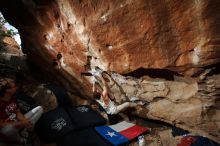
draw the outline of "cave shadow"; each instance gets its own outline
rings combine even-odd
[[[132,72],[125,74],[122,75],[125,76],[130,76],[134,77],[139,78],[143,76],[148,76],[152,78],[162,78],[168,80],[174,80],[174,76],[182,76],[176,72],[166,69],[148,69],[140,68]]]

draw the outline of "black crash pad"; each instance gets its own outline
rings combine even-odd
[[[36,124],[35,129],[42,143],[51,143],[56,141],[59,137],[64,135],[74,130],[75,128],[75,127],[72,123],[71,118],[70,120],[69,116],[63,108],[58,107],[56,109],[43,114],[42,116]]]
[[[76,129],[84,129],[90,127],[101,125],[102,125],[106,123],[106,121],[98,112],[94,110],[89,106],[85,105],[80,105],[82,106],[67,107],[66,110],[70,117],[72,121],[75,126]]]
[[[57,143],[58,146],[111,146],[111,144],[100,136],[99,133],[98,135],[94,129],[95,128],[89,128],[82,130],[78,131],[74,131],[66,135],[58,140]]]

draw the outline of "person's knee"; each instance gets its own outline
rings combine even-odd
[[[124,109],[125,108],[130,107],[131,106],[131,102],[126,102],[121,105]]]
[[[31,111],[34,113],[43,113],[43,107],[42,106],[38,106],[36,107]]]
[[[129,103],[129,107],[136,107],[137,105],[137,103],[131,102]]]
[[[38,114],[40,115],[43,114],[43,110],[42,106],[38,106],[34,108],[24,115],[25,117],[29,119],[35,115]]]

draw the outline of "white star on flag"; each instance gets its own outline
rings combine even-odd
[[[110,137],[117,136],[114,132],[111,132],[107,131],[109,132],[105,135],[109,135]]]

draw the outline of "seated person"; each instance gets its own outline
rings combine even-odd
[[[138,104],[130,102],[121,103],[123,104],[120,105],[116,105],[113,100],[115,99],[111,99],[108,93],[109,93],[109,91],[107,85],[107,84],[101,73],[100,74],[99,76],[96,76],[96,78],[100,78],[102,83],[103,83],[103,89],[101,89],[100,84],[99,86],[98,82],[95,82],[93,86],[93,90],[94,96],[97,102],[103,107],[107,114],[113,115],[117,114],[122,111],[129,107],[134,107]]]
[[[26,114],[24,115],[20,112],[16,99],[15,92],[16,94],[17,87],[14,80],[7,78],[3,78],[5,79],[0,79],[0,143],[11,144],[25,144],[26,142],[26,138],[22,137],[21,138],[20,132],[24,129],[32,129],[33,126],[40,117],[43,112],[43,108],[39,106],[33,109]]]

